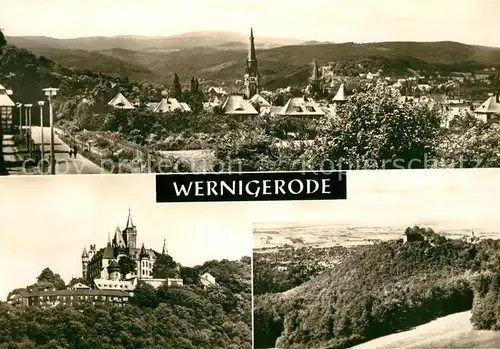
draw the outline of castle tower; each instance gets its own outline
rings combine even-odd
[[[245,93],[245,97],[248,99],[252,98],[256,94],[258,94],[260,89],[259,80],[258,66],[255,49],[253,32],[253,28],[251,28],[250,36],[249,40],[250,44],[248,55],[246,62],[246,73],[244,76]]]
[[[89,261],[90,261],[89,258],[86,248],[84,247],[81,258],[82,258],[82,276],[84,280],[87,280],[87,269]]]
[[[127,220],[126,228],[125,228],[124,232],[126,243],[127,248],[131,250],[135,250],[136,247],[137,231],[132,219],[130,208],[129,207],[129,212]]]
[[[168,253],[166,241],[166,239],[164,239],[164,245],[163,243],[162,253],[163,255],[167,255]]]
[[[146,261],[149,261],[149,255],[146,250],[144,246],[144,244],[142,244],[142,245],[139,257],[139,266],[137,274],[138,275],[138,279],[143,279],[146,275],[147,273],[145,272],[147,268],[146,267]]]
[[[112,260],[108,266],[107,269],[109,277],[109,279],[115,281],[119,281],[120,279],[120,267],[117,261],[116,260]]]

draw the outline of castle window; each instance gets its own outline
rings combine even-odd
[[[293,108],[295,112],[303,112],[303,110],[301,106],[294,106],[294,108]]]

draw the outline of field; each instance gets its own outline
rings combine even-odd
[[[292,225],[276,227],[256,226],[254,230],[254,250],[264,249],[268,252],[285,245],[292,245],[298,247],[314,247],[323,248],[335,246],[341,246],[348,247],[371,244],[377,241],[382,241],[393,240],[402,238],[406,226],[384,227],[376,227],[362,226],[356,227],[331,224],[331,225],[321,224],[323,225],[310,225],[306,226],[298,225]],[[488,238],[498,238],[500,233],[487,230],[475,229],[460,229],[440,228],[439,226],[425,225],[425,227],[429,227],[448,238],[457,239],[465,237],[471,237],[473,230],[475,236],[481,239]]]
[[[411,330],[389,335],[352,347],[350,349],[413,349],[422,348],[431,349],[452,348],[456,349],[485,348],[496,348],[500,347],[500,333],[491,331],[477,330],[473,329],[470,319],[471,315],[471,311],[466,311],[439,318],[426,324],[417,327]]]

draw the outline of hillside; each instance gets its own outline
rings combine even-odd
[[[472,309],[477,296],[475,286],[478,275],[494,271],[499,256],[496,252],[500,240],[485,240],[476,245],[457,240],[449,240],[428,230],[431,240],[407,243],[401,240],[378,243],[361,249],[330,270],[295,288],[279,294],[266,294],[255,298],[255,338],[256,348],[267,348],[272,347],[296,349],[305,347],[334,349],[347,348],[373,339],[413,328],[440,317]],[[484,315],[477,309],[474,324],[485,328],[481,322]],[[488,285],[488,279],[480,286]]]
[[[149,285],[140,283],[134,290],[133,296],[127,304],[118,307],[107,304],[100,305],[84,302],[69,305],[65,304],[47,308],[37,307],[14,307],[6,303],[0,302],[0,348],[82,349],[177,348],[191,349],[200,348],[229,349],[251,349],[251,266],[249,257],[244,257],[239,261],[209,261],[193,268],[181,267],[184,283],[183,287],[175,287],[164,284],[156,289]],[[58,289],[65,289],[65,284],[59,275],[53,273],[47,268],[41,273],[32,289],[40,289],[48,285]],[[199,276],[209,269],[217,281],[217,285],[206,289],[199,283]],[[50,281],[41,277],[50,273],[53,277]],[[73,280],[69,283],[73,284],[84,280]]]
[[[447,73],[455,71],[471,71],[500,66],[500,48],[473,46],[452,42],[388,42],[364,44],[347,43],[337,44],[309,43],[277,47],[269,49],[257,48],[259,67],[264,86],[271,89],[293,85],[305,85],[311,69],[311,62],[316,58],[321,66],[333,61],[339,74],[356,76],[360,72],[375,71],[381,68],[385,75],[407,75],[410,69],[432,74],[436,72]],[[175,71],[181,78],[188,79],[193,76],[212,81],[234,82],[243,77],[247,43],[239,46],[233,41],[220,41],[225,47],[210,43],[204,39],[186,36],[179,36],[174,39],[185,44],[167,44],[160,39],[137,40],[137,45],[123,44],[122,40],[135,42],[133,38],[121,37],[114,43],[94,45],[91,37],[87,45],[63,45],[58,41],[46,44],[47,38],[42,38],[37,48],[35,38],[12,39],[11,43],[30,48],[35,53],[46,56],[62,65],[82,70],[89,69],[112,75],[120,75],[135,79],[149,79],[160,82],[170,82]],[[88,53],[80,48],[93,48],[96,52]]]
[[[198,47],[217,47],[227,49],[243,49],[248,46],[248,34],[244,34],[225,31],[196,31],[170,36],[143,36],[125,35],[110,37],[87,37],[64,39],[60,39],[41,36],[33,36],[7,37],[7,41],[13,45],[29,49],[46,49],[50,48],[55,49],[88,50],[96,51],[109,50],[116,48],[131,50],[148,50],[152,49],[160,51],[169,50],[175,50]],[[274,38],[260,37],[256,45],[258,47],[272,47],[295,44],[299,44],[300,40],[288,38]]]
[[[487,331],[474,329],[470,321],[472,313],[467,311],[440,318],[429,323],[410,330],[386,336],[353,347],[350,349],[414,349],[425,348],[430,349],[453,348],[459,349],[480,348],[495,348],[499,346],[500,340],[500,332]]]

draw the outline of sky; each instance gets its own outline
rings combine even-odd
[[[146,247],[161,252],[165,238],[167,242],[168,253],[178,262],[185,266],[194,266],[213,259],[239,259],[243,256],[252,256],[252,226],[243,203],[156,204],[154,176],[134,175],[76,175],[35,177],[14,176],[0,178],[0,279],[0,299],[4,299],[12,289],[26,286],[35,282],[38,275],[46,267],[59,274],[68,283],[72,277],[81,277],[81,257],[84,245],[96,244],[98,249],[106,246],[108,232],[114,233],[118,223],[121,229],[125,228],[129,208],[138,231],[137,240],[138,248],[144,243]]]
[[[466,43],[500,47],[500,1],[496,0],[311,0],[304,2],[293,0],[187,0],[177,1],[152,0],[0,0],[5,4],[0,15],[0,26],[7,36],[39,35],[63,38],[91,36],[133,35],[166,36],[201,30],[217,30],[232,31],[247,34],[250,26],[254,27],[256,37],[281,37],[323,41],[342,42],[419,41],[437,41],[448,40]]]
[[[256,227],[265,227],[293,225],[324,224],[336,224],[346,226],[392,227],[399,226],[433,226],[445,229],[474,229],[492,231],[498,231],[500,236],[500,169],[446,170],[438,170],[349,171],[347,175],[347,200],[300,202],[267,203],[252,204],[250,213]]]

